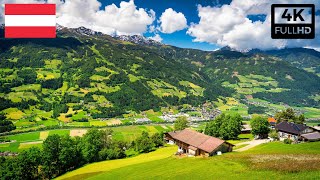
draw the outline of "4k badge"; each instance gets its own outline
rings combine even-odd
[[[315,4],[273,4],[271,8],[271,37],[274,39],[315,39]]]

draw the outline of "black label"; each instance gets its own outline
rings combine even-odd
[[[274,39],[315,39],[315,4],[273,4],[271,7],[271,37]]]

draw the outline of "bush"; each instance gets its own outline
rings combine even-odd
[[[285,139],[284,142],[284,144],[292,144],[293,141],[290,139]]]
[[[0,120],[0,133],[7,132],[9,132],[16,129],[16,126],[11,122],[13,121],[5,120]]]
[[[78,120],[74,120],[76,121],[79,122],[89,122],[87,118],[82,118]]]
[[[197,132],[202,133],[203,133],[203,129],[198,129]]]
[[[110,149],[105,148],[99,152],[99,157],[101,161],[107,160],[118,159],[124,158],[126,156],[123,149],[121,149],[117,147]]]
[[[49,119],[45,117],[41,117],[41,120],[44,121],[48,120]]]
[[[144,153],[151,152],[155,146],[154,142],[152,140],[149,136],[148,132],[143,131],[141,136],[137,138],[135,142],[136,150],[136,151]]]
[[[274,130],[269,133],[269,137],[275,140],[279,140],[278,133]]]

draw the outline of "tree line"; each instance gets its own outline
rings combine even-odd
[[[89,130],[83,137],[77,137],[73,138],[68,135],[64,136],[54,135],[49,135],[47,139],[44,141],[41,149],[37,147],[33,147],[27,150],[22,151],[17,157],[0,157],[0,175],[1,179],[13,179],[17,180],[40,179],[51,179],[70,171],[79,168],[85,164],[90,163],[107,160],[124,158],[127,157],[126,150],[132,149],[137,153],[144,153],[149,152],[163,145],[163,137],[162,133],[156,133],[151,136],[146,132],[143,132],[136,140],[131,142],[119,141],[113,139],[112,136],[113,131],[111,129],[99,130],[94,128]]]

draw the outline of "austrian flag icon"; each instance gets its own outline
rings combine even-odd
[[[5,38],[56,38],[56,4],[5,4]]]

